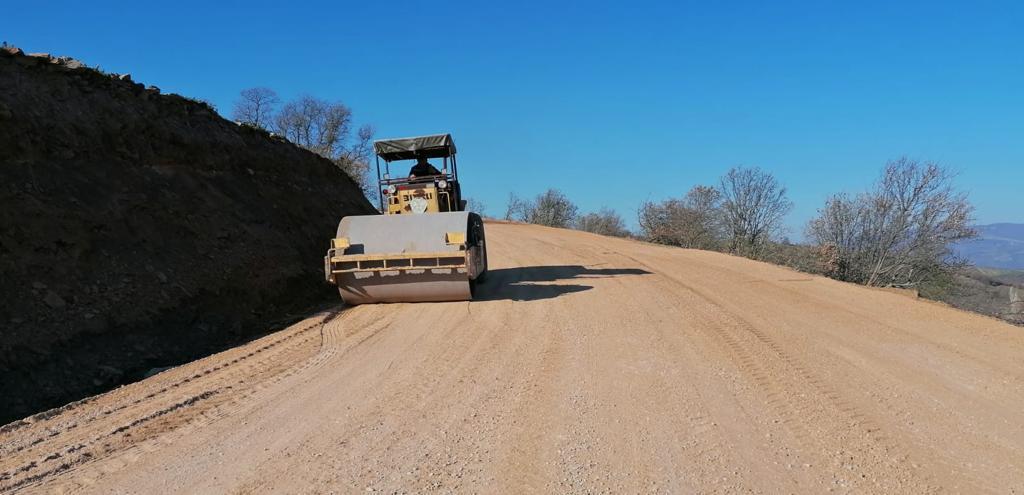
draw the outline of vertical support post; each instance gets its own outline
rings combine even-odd
[[[379,163],[380,159],[379,155],[375,155],[376,168],[377,178],[377,191],[379,199],[379,207],[382,213],[384,212],[384,196],[382,188],[381,180],[380,165]]]

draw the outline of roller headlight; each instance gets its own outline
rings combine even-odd
[[[386,188],[386,192],[390,195],[392,195],[396,194],[397,189],[396,188],[394,185],[390,185]]]
[[[443,180],[439,180],[437,184],[439,189],[444,189],[446,188],[448,184],[446,180],[442,179]]]

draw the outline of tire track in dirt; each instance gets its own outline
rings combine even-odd
[[[925,395],[899,380],[925,371],[874,355],[868,351],[869,339],[859,339],[858,352],[874,366],[858,365],[859,376],[830,370],[823,376],[820,371],[848,360],[840,350],[848,350],[857,339],[841,339],[832,331],[833,327],[854,328],[859,333],[881,333],[894,342],[912,342],[916,346],[926,346],[938,353],[946,354],[946,348],[934,341],[916,339],[895,325],[886,323],[873,312],[862,318],[833,299],[825,299],[814,293],[804,295],[793,287],[764,280],[757,281],[771,284],[771,289],[780,297],[786,296],[786,307],[796,315],[780,323],[782,328],[771,328],[771,334],[780,335],[785,331],[795,331],[797,335],[786,335],[788,341],[785,346],[751,323],[749,318],[741,320],[751,334],[771,349],[810,384],[817,388],[842,412],[861,425],[904,471],[913,471],[928,487],[944,486],[973,491],[984,489],[997,491],[1001,486],[987,477],[974,477],[959,465],[950,462],[945,452],[920,453],[910,456],[897,454],[929,445],[916,430],[915,423],[921,412],[907,408],[906,404],[936,401],[937,397]],[[978,420],[957,409],[950,409],[937,421],[948,425],[950,431],[961,437],[959,424],[970,424]],[[719,298],[714,301],[726,313],[737,314],[737,299],[725,300]],[[953,346],[948,358],[963,358],[964,364],[977,365],[979,361]],[[768,312],[772,309],[755,298],[748,311]],[[821,307],[830,308],[825,318],[810,319],[803,316],[817,314]],[[869,397],[873,403],[866,408],[855,406],[857,398]],[[1024,471],[1018,466],[1008,465],[1000,468],[1015,471],[1018,478],[1024,477]],[[1012,455],[1020,456],[1020,450],[1003,438],[1003,449],[1018,452]],[[805,346],[811,347],[801,354],[801,362],[787,350],[799,349]],[[872,297],[896,297],[890,295],[857,288]],[[1011,371],[1001,379],[1011,387],[1015,374]],[[990,422],[1002,422],[1006,416],[991,416]],[[733,294],[752,297],[737,289]],[[815,328],[814,334],[807,334],[805,328]],[[835,383],[835,377],[846,378],[842,383]],[[907,397],[917,397],[918,401],[907,401]],[[701,273],[704,278],[714,279],[706,273]],[[944,475],[942,480],[936,477],[936,472]],[[704,292],[703,297],[710,298],[710,292]],[[920,306],[932,306],[926,302],[920,302]],[[802,346],[792,344],[801,339]],[[936,373],[937,379],[947,379]],[[943,397],[951,403],[953,397]],[[898,402],[890,397],[900,397]]]
[[[351,347],[356,347],[387,326],[387,320],[376,320],[372,322],[357,321],[356,330],[350,334],[367,334],[361,338],[346,342],[352,346],[341,347],[329,339],[325,342],[318,329],[331,328],[330,333],[339,334],[350,314],[335,310],[314,323],[302,328],[304,338],[291,347],[283,349],[278,355],[266,357],[255,364],[263,365],[237,370],[234,374],[220,377],[220,383],[236,383],[241,385],[226,385],[225,389],[233,393],[221,401],[210,403],[208,407],[192,409],[189,415],[167,420],[166,431],[162,428],[155,428],[158,432],[155,437],[146,439],[127,448],[123,454],[109,457],[81,466],[89,472],[75,475],[78,480],[69,486],[60,487],[64,491],[73,491],[96,484],[98,479],[126,469],[146,453],[151,453],[196,433],[221,419],[233,416],[253,404],[268,400],[270,396],[288,392],[278,387],[280,383],[293,377],[311,373],[346,351]],[[275,345],[264,345],[228,362],[233,363],[271,349]],[[261,371],[255,375],[249,376],[250,380],[235,380],[252,369]],[[287,336],[276,343],[292,337]]]
[[[0,491],[169,492],[482,492],[643,493],[1000,492],[1024,490],[1024,463],[1014,442],[1022,430],[1007,421],[1024,408],[1024,387],[1012,382],[1024,372],[1014,353],[1024,348],[1024,337],[1014,328],[979,317],[830,282],[782,283],[808,277],[738,258],[531,226],[488,224],[494,276],[475,302],[363,306],[316,316],[250,344],[176,368],[123,388],[0,429]],[[869,307],[872,318],[857,317]]]
[[[695,479],[683,486],[673,487],[672,491],[694,491],[704,487],[710,487],[729,492],[757,492],[747,480],[750,475],[740,476],[740,470],[746,471],[745,462],[733,453],[738,451],[737,444],[719,424],[723,419],[719,414],[709,408],[709,404],[722,403],[709,398],[709,391],[725,385],[701,376],[699,370],[687,369],[680,372],[685,379],[670,383],[662,379],[653,379],[651,394],[667,402],[665,406],[683,412],[669,416],[675,427],[660,434],[675,432],[687,440],[685,453],[680,453],[678,465],[684,465],[691,470],[696,470],[689,475]],[[625,287],[621,293],[630,295],[630,307],[638,308],[636,315],[643,323],[638,328],[650,328],[655,330],[657,344],[636,350],[638,360],[644,351],[649,352],[654,349],[664,361],[682,360],[686,362],[700,362],[700,356],[695,351],[686,329],[667,329],[663,323],[666,317],[661,310],[664,306],[659,300],[664,298],[661,294],[650,297],[638,297],[635,285],[620,281]],[[721,473],[730,471],[733,478],[723,480]],[[698,384],[705,384],[704,391]],[[615,255],[619,253],[605,253]]]
[[[706,334],[723,342],[732,360],[746,376],[750,377],[767,400],[766,405],[782,419],[781,423],[794,434],[806,461],[804,467],[810,468],[823,459],[829,459],[834,466],[867,472],[883,469],[894,470],[900,475],[884,479],[856,478],[856,473],[851,473],[852,479],[836,477],[833,481],[840,488],[856,487],[867,481],[875,491],[909,490],[921,493],[936,491],[937,483],[929,473],[920,471],[907,453],[862,409],[840,395],[838,389],[817,376],[801,361],[785,350],[766,333],[721,305],[711,296],[670,274],[663,277],[684,288],[707,303],[714,310],[701,315],[701,320],[712,325],[705,325],[702,329]],[[837,443],[827,439],[843,438],[844,451],[831,450]],[[851,429],[861,434],[852,434]],[[834,469],[833,476],[839,476]]]
[[[262,339],[248,346],[247,352],[234,354],[208,364],[201,369],[174,379],[164,380],[163,386],[138,397],[100,410],[64,428],[47,428],[46,436],[4,443],[3,448],[13,453],[33,454],[26,449],[32,447],[42,458],[0,474],[0,492],[34,484],[56,474],[71,473],[85,481],[74,485],[89,485],[93,477],[78,472],[88,468],[108,473],[125,467],[124,459],[138,458],[138,451],[152,452],[167,444],[232,413],[267,386],[265,380],[248,385],[241,378],[252,378],[255,371],[261,376],[273,376],[272,381],[279,381],[296,371],[284,371],[302,356],[311,353],[314,337],[311,332],[321,324],[313,322],[292,331]],[[89,430],[92,423],[118,416],[126,417],[122,425],[100,432]],[[73,446],[46,454],[46,439],[57,437]],[[116,448],[126,450],[122,456],[103,457]],[[187,391],[195,388],[206,389],[190,396]],[[61,416],[55,415],[46,419],[55,422]],[[68,437],[76,430],[83,432],[76,437]],[[21,479],[14,481],[17,474]]]

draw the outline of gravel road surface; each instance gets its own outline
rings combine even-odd
[[[0,429],[0,492],[171,493],[415,493],[419,492],[590,493],[927,493],[1024,493],[1024,329],[887,291],[862,288],[722,254],[664,247],[536,226],[489,224],[491,277],[473,302],[375,305],[330,309],[262,339]]]

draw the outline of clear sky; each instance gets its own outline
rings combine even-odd
[[[287,98],[306,93],[348,104],[358,123],[372,123],[381,138],[452,131],[459,147],[464,191],[484,202],[490,215],[502,214],[509,191],[529,197],[551,186],[563,190],[586,211],[608,205],[634,224],[638,203],[681,195],[696,183],[710,184],[732,165],[757,165],[774,173],[788,188],[796,208],[787,220],[795,238],[829,193],[861,190],[875,178],[886,160],[903,155],[937,161],[960,171],[960,186],[969,191],[980,223],[1024,220],[1024,1],[692,2],[422,2],[150,2],[134,0],[127,2],[10,2],[0,10],[0,38],[29,51],[72,56],[170,92],[207,99],[228,115],[240,89],[266,85]]]

